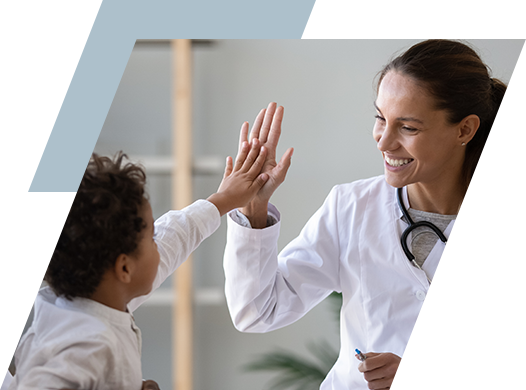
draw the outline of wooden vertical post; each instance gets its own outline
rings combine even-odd
[[[172,184],[173,204],[175,209],[184,208],[192,202],[192,96],[191,70],[192,64],[191,41],[187,39],[172,40],[173,65],[174,69],[173,90],[174,105],[172,110],[174,131],[173,136],[173,153],[176,163],[174,167]],[[172,341],[173,345],[173,367],[172,371],[174,390],[192,390],[193,384],[193,324],[192,301],[192,268],[191,257],[174,273],[174,298]]]

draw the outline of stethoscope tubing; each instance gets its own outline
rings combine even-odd
[[[421,270],[422,269],[415,260],[415,256],[411,252],[408,246],[407,241],[408,235],[414,230],[419,227],[427,227],[434,231],[442,242],[446,243],[447,239],[441,230],[437,226],[430,222],[426,221],[422,221],[414,222],[410,216],[406,208],[403,203],[402,196],[403,192],[403,188],[397,188],[397,199],[399,207],[403,215],[408,223],[408,226],[403,232],[400,239],[403,250],[409,261],[416,267]],[[430,284],[431,280],[428,276],[427,278]]]

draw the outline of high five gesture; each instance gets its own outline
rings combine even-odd
[[[276,162],[276,150],[281,133],[281,126],[285,109],[272,101],[266,109],[262,109],[256,118],[249,136],[247,126],[243,126],[241,130],[239,144],[239,151],[241,151],[244,143],[248,140],[251,144],[255,138],[259,140],[259,144],[266,150],[266,157],[261,172],[268,175],[268,179],[258,192],[251,202],[240,210],[250,221],[253,228],[265,228],[267,220],[267,209],[268,203],[273,193],[285,179],[286,175],[291,163],[291,159],[293,152],[293,148],[288,148],[281,158],[279,162]]]

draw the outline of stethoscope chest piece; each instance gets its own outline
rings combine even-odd
[[[408,227],[402,232],[401,239],[401,245],[406,256],[411,263],[416,267],[421,270],[422,269],[418,264],[415,259],[415,257],[410,250],[407,242],[408,236],[411,232],[417,228],[422,227],[426,227],[432,230],[439,238],[442,242],[446,243],[447,239],[441,230],[437,226],[430,222],[426,221],[422,221],[414,222],[410,216],[403,202],[402,196],[403,192],[403,188],[397,188],[397,199],[399,207],[404,217],[408,224]],[[427,278],[430,284],[431,280],[428,276]]]

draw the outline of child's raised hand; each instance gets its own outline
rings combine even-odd
[[[218,209],[221,215],[223,215],[236,208],[246,206],[267,181],[270,175],[260,172],[266,160],[267,154],[267,148],[260,146],[260,142],[256,137],[250,143],[244,142],[241,146],[234,165],[231,157],[227,158],[226,166],[224,176],[217,192],[208,198]],[[242,129],[248,129],[248,123],[244,122]]]

